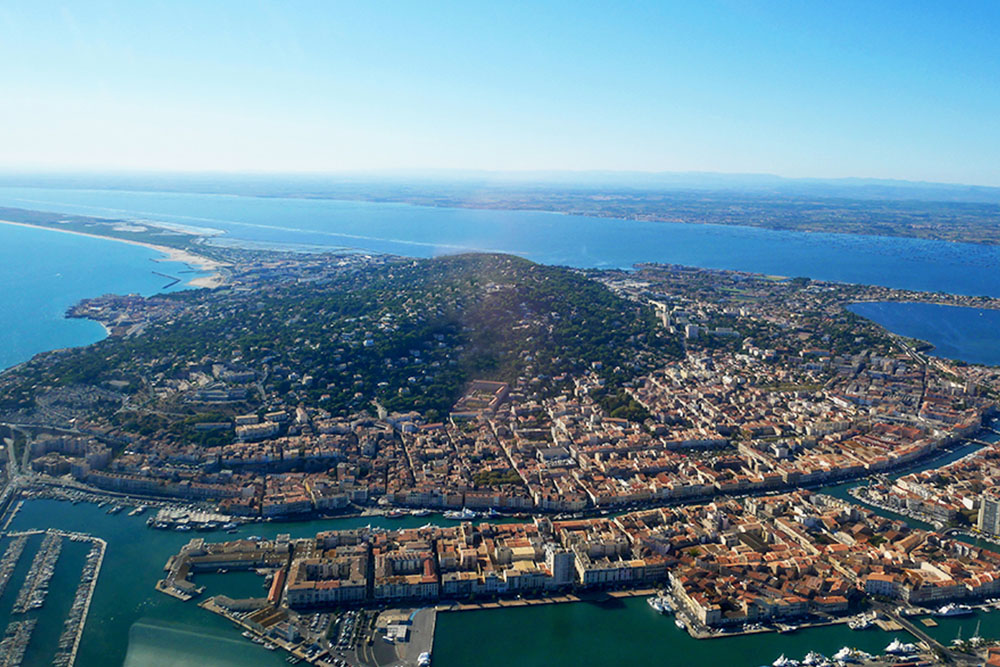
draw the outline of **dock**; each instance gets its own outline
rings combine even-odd
[[[47,596],[49,583],[54,573],[55,567],[62,550],[62,537],[53,531],[48,531],[33,561],[12,608],[12,613],[18,614],[42,607]]]
[[[64,624],[64,629],[59,640],[59,650],[54,657],[53,664],[58,667],[71,667],[74,663],[78,652],[93,596],[103,564],[107,543],[99,538],[73,534],[70,539],[76,541],[92,541],[92,546],[85,562],[81,575],[81,579],[69,614]]]

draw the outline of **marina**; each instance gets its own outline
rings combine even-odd
[[[37,622],[35,618],[18,621],[12,621],[7,627],[3,638],[0,642],[0,667],[19,667],[22,663],[33,632]]]
[[[61,667],[69,667],[74,664],[80,644],[91,603],[103,562],[106,544],[103,540],[80,535],[74,535],[69,538],[78,541],[91,541],[92,546],[86,558],[79,584],[77,588],[70,612],[64,624],[64,629],[59,639],[58,650],[52,664]]]
[[[62,539],[55,531],[47,531],[41,546],[36,554],[24,583],[14,604],[13,613],[24,613],[30,610],[40,609],[43,605],[48,594],[48,585],[54,573],[56,564],[62,551]]]
[[[0,596],[2,596],[10,580],[11,576],[24,549],[27,539],[26,537],[17,537],[8,546],[0,562]]]
[[[239,522],[235,517],[214,512],[194,510],[187,508],[163,508],[147,520],[146,524],[151,527],[166,530],[174,530],[184,532],[194,530],[230,530],[236,527]]]

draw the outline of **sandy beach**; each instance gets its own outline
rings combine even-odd
[[[219,269],[227,264],[181,249],[158,245],[126,239],[46,226],[4,220],[0,220],[0,224],[4,224],[30,228],[39,229],[124,243],[152,249],[166,256],[155,261],[183,263],[194,269],[213,273],[207,276],[200,276],[187,281],[187,286],[213,288],[224,284],[225,280]]]

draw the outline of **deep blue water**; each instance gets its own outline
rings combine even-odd
[[[853,304],[848,308],[857,314],[872,320],[898,334],[927,341],[935,346],[930,353],[936,356],[979,364],[1000,365],[1000,311],[921,303],[875,302]]]
[[[92,343],[104,337],[104,329],[94,321],[64,318],[65,310],[81,299],[111,293],[139,293],[148,295],[160,291],[169,281],[153,271],[188,279],[199,274],[181,273],[189,268],[177,262],[153,262],[164,255],[153,250],[133,245],[40,229],[0,225],[0,337],[0,369],[19,363],[42,351]],[[184,287],[181,283],[172,289]]]
[[[533,211],[498,211],[420,207],[397,204],[173,193],[27,188],[0,188],[0,206],[132,219],[156,220],[221,230],[228,237],[260,242],[349,247],[421,257],[467,250],[490,250],[514,253],[542,263],[587,267],[629,267],[638,262],[665,262],[698,266],[964,294],[1000,296],[1000,247],[887,237],[790,232],[744,227],[599,219]]]

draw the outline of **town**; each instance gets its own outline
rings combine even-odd
[[[328,609],[440,605],[448,609],[498,598],[557,601],[593,594],[653,595],[691,635],[705,638],[840,622],[883,624],[922,636],[903,611],[988,602],[1000,595],[995,553],[956,539],[949,533],[1000,534],[1000,503],[991,490],[998,447],[981,439],[996,412],[1000,372],[933,357],[924,343],[890,334],[847,308],[857,300],[921,300],[996,308],[992,300],[660,265],[642,265],[634,271],[574,272],[500,256],[464,256],[417,261],[364,255],[296,256],[225,249],[214,258],[227,266],[222,288],[151,297],[106,296],[76,305],[71,314],[102,321],[112,337],[92,347],[43,355],[5,375],[3,410],[12,445],[4,503],[10,510],[21,495],[77,499],[95,497],[160,509],[146,524],[164,530],[228,530],[245,523],[356,515],[425,516],[439,511],[458,525],[320,532],[310,540],[193,540],[169,562],[157,590],[186,601],[202,594],[195,573],[250,568],[271,576],[268,596],[241,601],[213,595],[201,605],[230,618],[261,643],[290,650],[293,659],[348,659],[308,625]],[[814,490],[852,480],[867,480],[854,496],[874,506],[934,520],[939,533],[918,528]],[[954,464],[890,480],[889,474],[966,447],[979,448]],[[376,615],[370,621],[390,638],[406,631]],[[431,648],[426,630],[405,647]]]

